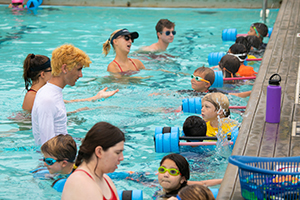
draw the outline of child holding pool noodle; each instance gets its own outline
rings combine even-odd
[[[206,124],[206,123],[201,117],[197,116],[189,116],[185,121],[183,125],[183,131],[185,136],[206,136],[207,129]]]
[[[190,177],[190,171],[189,164],[186,159],[182,156],[178,154],[171,154],[164,156],[160,163],[160,167],[158,169],[158,181],[162,188],[154,193],[153,198],[155,200],[167,199],[171,197],[176,197],[176,196],[180,190],[188,185],[198,184],[207,186],[211,186],[219,184],[222,182],[222,179],[215,179],[200,181],[188,181]]]
[[[254,23],[250,26],[250,30],[248,31],[248,35],[252,35],[258,37],[260,39],[261,43],[261,45],[258,50],[263,50],[263,52],[266,48],[267,44],[263,42],[264,36],[265,38],[268,34],[268,27],[263,23],[256,22],[258,23]]]
[[[254,76],[258,73],[254,71],[253,67],[247,66],[244,65],[244,60],[245,62],[248,53],[246,47],[242,44],[239,43],[235,43],[229,48],[228,55],[232,55],[236,57],[237,57],[240,62],[240,65],[237,72],[236,73],[237,76],[243,76],[245,77]]]
[[[228,118],[230,114],[229,105],[229,101],[225,94],[219,93],[212,93],[205,95],[202,99],[202,107],[201,112],[202,118],[206,121],[207,129],[206,136],[213,137],[217,136],[220,127],[222,129],[222,133],[227,133],[225,134],[231,135],[231,131],[237,126],[237,122],[233,120],[230,121]],[[226,135],[222,135],[223,138]]]

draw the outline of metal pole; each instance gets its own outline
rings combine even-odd
[[[266,14],[267,4],[267,0],[263,0],[263,5],[262,10],[263,8],[262,14],[263,22],[266,23]]]

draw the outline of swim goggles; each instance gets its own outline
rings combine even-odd
[[[162,174],[164,174],[167,170],[169,174],[173,176],[177,176],[182,174],[177,169],[173,168],[168,169],[162,166],[161,165],[158,169],[158,172]]]
[[[238,56],[247,56],[247,53],[240,54],[236,54],[230,53],[227,52],[228,55],[232,55],[238,58],[240,62],[244,62],[246,59],[247,58],[243,59],[242,59]]]
[[[198,76],[193,76],[195,75],[191,74],[191,78],[194,79],[195,77],[195,80],[199,82],[202,81],[207,83],[211,83],[210,82]]]
[[[43,158],[43,160],[46,164],[50,166],[54,164],[56,162],[64,161],[66,159],[60,160],[58,159],[56,160],[52,158]],[[75,161],[73,160],[66,160],[67,162],[71,162],[71,163]]]
[[[173,32],[171,33],[175,36],[176,35],[176,31],[167,31],[165,32],[166,36],[169,36],[171,32]],[[163,34],[163,32],[159,32],[162,34]]]
[[[255,26],[252,26],[252,27],[255,31],[257,35],[257,36],[261,36],[260,35],[257,30]]]

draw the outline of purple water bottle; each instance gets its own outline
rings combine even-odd
[[[279,74],[274,74],[270,77],[269,81],[269,85],[267,88],[267,92],[266,111],[266,122],[271,123],[278,123],[280,122],[281,102],[281,88],[280,84],[281,78]]]

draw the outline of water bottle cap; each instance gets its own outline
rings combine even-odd
[[[279,74],[275,73],[277,74],[273,74],[270,78],[269,81],[269,85],[280,85],[281,78]]]

